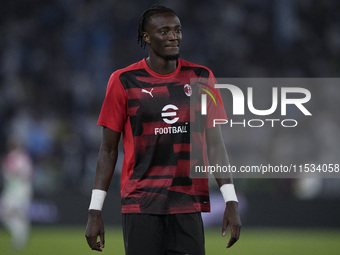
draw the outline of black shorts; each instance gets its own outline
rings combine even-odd
[[[158,215],[142,214],[123,214],[123,232],[126,255],[205,255],[205,246],[203,222],[202,223],[201,213],[188,213],[186,214]]]

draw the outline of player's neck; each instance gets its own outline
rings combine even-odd
[[[149,68],[156,73],[163,75],[171,74],[172,73],[176,71],[177,67],[177,61],[179,60],[167,60],[163,58],[159,57],[149,56],[146,60],[146,62]]]

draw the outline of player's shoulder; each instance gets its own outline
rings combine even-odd
[[[120,69],[118,69],[111,74],[111,79],[112,77],[116,77],[118,78],[121,74],[131,71],[141,69],[143,69],[144,65],[143,64],[143,60],[139,60],[141,61],[136,62],[125,67]]]
[[[201,69],[209,73],[209,74],[213,74],[212,73],[211,69],[203,65],[197,64],[186,60],[180,59],[181,63],[181,66],[185,68]]]

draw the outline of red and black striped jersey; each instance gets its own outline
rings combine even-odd
[[[138,213],[161,214],[187,213],[210,210],[208,180],[207,178],[190,178],[190,154],[192,147],[190,135],[190,114],[190,97],[195,90],[190,83],[191,78],[215,78],[208,68],[179,59],[176,71],[168,75],[159,75],[151,70],[144,59],[136,63],[113,73],[109,80],[105,98],[98,121],[98,125],[105,126],[118,132],[123,132],[124,154],[121,181],[121,199],[122,213]],[[195,139],[204,140],[204,130],[211,127],[211,124],[205,124],[198,130],[191,130],[198,134]],[[200,148],[201,154],[200,160],[206,160],[205,148]],[[205,118],[215,118],[211,114]],[[222,116],[226,118],[223,108]],[[213,121],[204,121],[208,123]]]

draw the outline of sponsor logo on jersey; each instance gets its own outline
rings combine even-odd
[[[184,126],[178,126],[164,127],[156,128],[154,129],[155,133],[155,135],[162,134],[174,134],[183,133],[187,133],[187,125],[182,125]]]
[[[170,104],[164,106],[162,110],[161,116],[163,117],[163,121],[167,123],[168,124],[172,124],[176,123],[179,119],[180,118],[175,116],[177,116],[177,112],[174,110],[178,110],[178,107],[174,105]],[[168,111],[169,109],[175,111]],[[173,118],[167,118],[169,117],[175,117]]]
[[[152,98],[153,97],[152,92],[154,88],[153,88],[149,91],[145,89],[142,89],[142,92],[145,93],[149,94]]]
[[[168,104],[162,108],[161,117],[162,117],[164,122],[168,124],[174,124],[180,119],[177,115],[178,107],[172,104]],[[186,122],[185,125],[173,126],[167,127],[163,127],[155,128],[154,131],[155,135],[162,134],[171,134],[186,133],[188,132],[187,128],[188,122]]]

